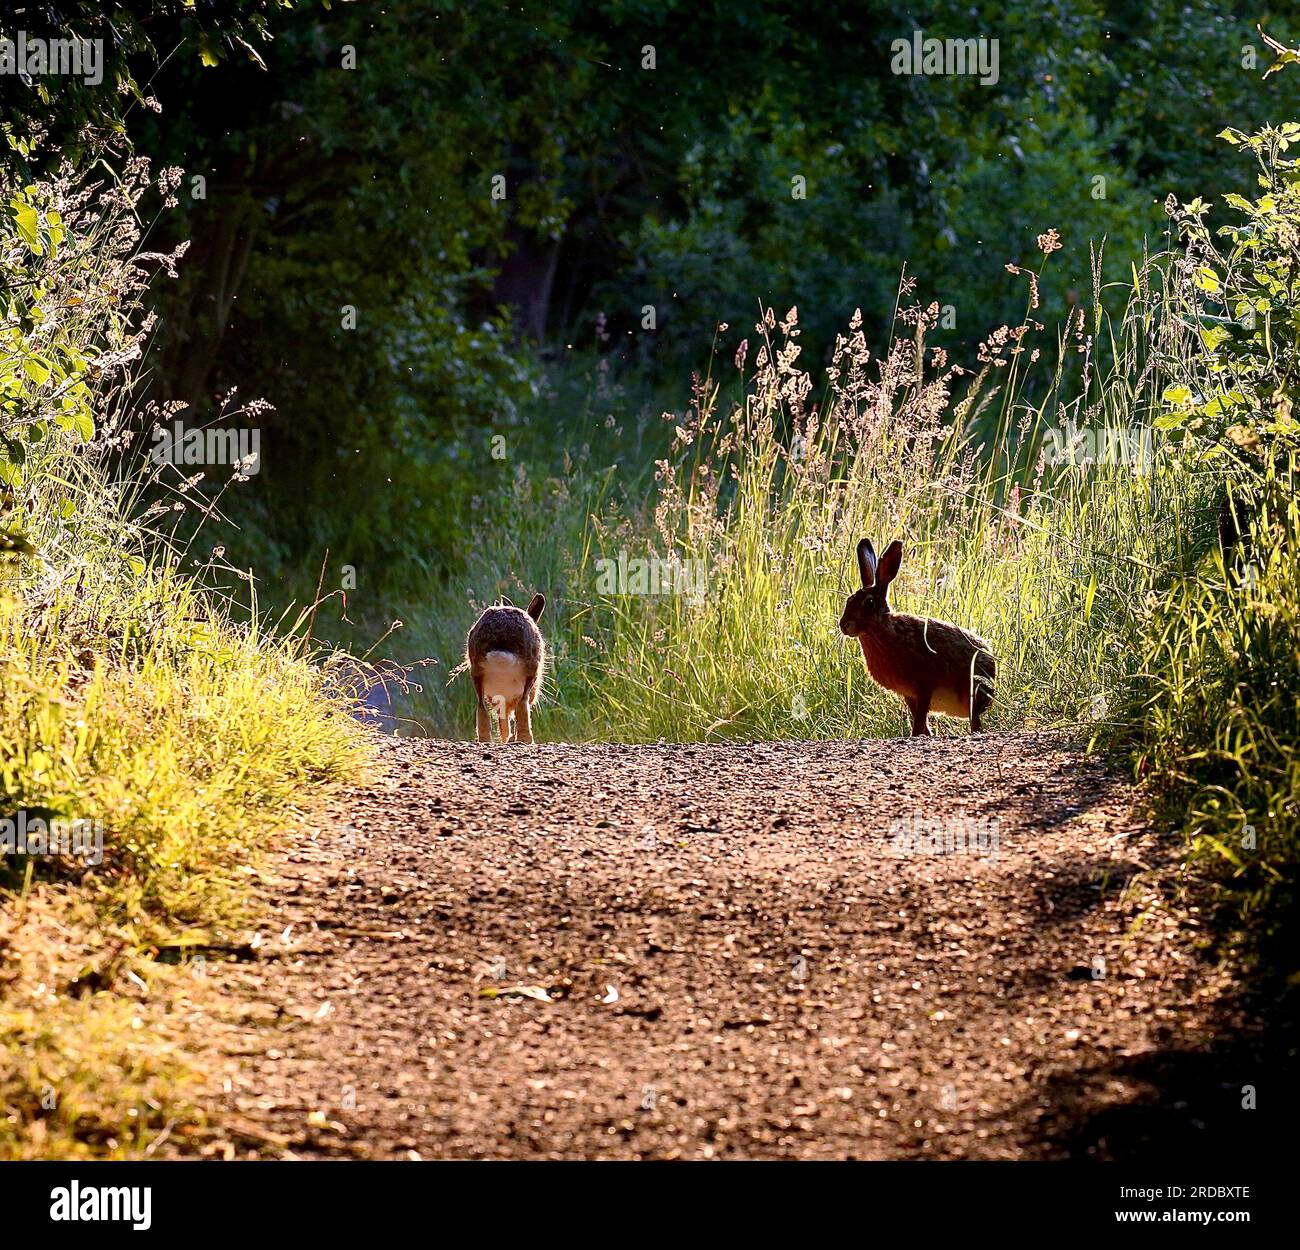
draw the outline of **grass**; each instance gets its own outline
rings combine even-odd
[[[304,621],[236,620],[229,597],[199,582],[188,553],[157,528],[160,508],[143,508],[143,467],[120,454],[140,415],[129,403],[128,367],[145,332],[135,320],[141,283],[134,207],[148,172],[130,161],[119,183],[99,192],[67,179],[5,195],[26,200],[30,215],[5,217],[0,246],[10,291],[0,342],[4,405],[0,418],[0,821],[82,822],[102,839],[102,855],[7,853],[0,861],[0,1157],[147,1154],[171,1133],[201,1131],[204,1119],[190,1096],[199,1078],[185,1055],[205,1040],[193,1032],[201,989],[186,966],[195,947],[219,946],[254,917],[248,889],[265,854],[290,833],[305,798],[364,772],[369,746],[350,710],[357,664],[311,645]],[[210,508],[183,483],[173,497]]]
[[[1176,581],[1151,607],[1143,626],[1140,670],[1126,738],[1132,745],[1160,816],[1184,834],[1193,866],[1223,882],[1221,938],[1251,960],[1260,960],[1263,975],[1295,982],[1296,852],[1300,844],[1300,647],[1300,499],[1294,453],[1269,461],[1280,480],[1274,508],[1262,506],[1253,525],[1258,559],[1252,576],[1240,581],[1213,558]]]
[[[191,990],[157,960],[180,961],[194,946],[223,945],[240,925],[252,923],[247,890],[264,855],[291,831],[304,796],[362,772],[369,748],[337,690],[347,675],[310,661],[300,640],[233,623],[224,610],[166,560],[146,558],[139,570],[100,547],[43,585],[0,601],[0,786],[6,810],[91,822],[103,831],[103,862],[93,868],[73,857],[6,857],[0,874],[0,952],[6,967],[0,1017],[0,1155],[137,1152],[150,1124],[155,1133],[186,1115],[175,1104],[185,1082],[180,1043],[168,1040],[155,1004]],[[141,1107],[157,1107],[141,1122]]]

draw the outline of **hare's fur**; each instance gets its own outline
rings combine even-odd
[[[858,562],[864,588],[851,594],[840,622],[841,632],[858,640],[870,675],[878,684],[901,697],[910,711],[913,737],[929,735],[928,716],[931,711],[968,719],[972,733],[980,731],[982,716],[992,702],[996,664],[986,641],[949,622],[891,612],[886,593],[901,563],[902,543],[895,540],[878,561],[868,539],[858,544]]]
[[[539,695],[545,668],[545,644],[537,624],[545,605],[544,596],[536,594],[526,612],[508,603],[486,609],[468,633],[466,659],[476,691],[476,727],[478,742],[490,742],[491,718],[497,721],[500,738],[503,743],[511,741],[510,724],[515,724],[514,741],[532,743],[531,710]]]

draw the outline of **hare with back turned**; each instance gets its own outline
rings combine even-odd
[[[545,645],[537,623],[545,607],[545,597],[540,593],[534,595],[526,612],[513,606],[507,598],[502,604],[485,610],[469,632],[466,649],[466,661],[471,673],[476,693],[476,726],[478,742],[490,742],[490,711],[495,715],[502,744],[510,741],[510,721],[515,721],[515,742],[532,743],[531,707],[537,701],[544,673]]]
[[[894,540],[878,560],[869,539],[863,538],[857,545],[857,560],[863,588],[850,595],[839,624],[843,635],[858,638],[870,676],[880,685],[903,698],[911,714],[912,736],[929,736],[928,715],[931,711],[969,719],[971,732],[979,732],[981,717],[993,701],[995,662],[987,644],[977,636],[950,623],[891,612],[887,600],[888,587],[898,572],[903,552],[902,541]]]

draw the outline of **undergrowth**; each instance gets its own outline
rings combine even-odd
[[[162,468],[135,455],[141,417],[132,389],[152,326],[138,302],[151,273],[178,259],[142,251],[138,206],[152,185],[148,166],[107,149],[89,178],[66,169],[46,182],[23,187],[5,178],[0,219],[0,475],[0,832],[8,839],[0,865],[0,1156],[148,1154],[169,1134],[199,1129],[182,1021],[199,988],[187,971],[190,952],[226,947],[241,924],[252,923],[249,889],[264,853],[287,835],[308,790],[358,774],[368,749],[348,706],[359,680],[356,664],[313,647],[302,619],[271,621],[232,612],[230,597],[207,582],[215,557],[199,562],[164,523],[186,509],[215,509],[221,496],[195,480],[165,481]],[[175,174],[164,170],[155,186],[168,195]]]

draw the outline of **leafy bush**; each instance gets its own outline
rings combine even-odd
[[[1228,129],[1223,138],[1256,158],[1262,194],[1252,199],[1231,193],[1224,199],[1239,219],[1212,232],[1206,222],[1212,206],[1201,199],[1170,208],[1187,245],[1178,267],[1201,351],[1178,362],[1164,396],[1167,410],[1156,422],[1181,440],[1181,453],[1211,481],[1221,508],[1222,551],[1190,568],[1154,607],[1143,634],[1140,750],[1169,812],[1178,812],[1197,850],[1228,873],[1255,943],[1282,936],[1281,916],[1294,907],[1297,858],[1300,854],[1300,656],[1300,428],[1292,412],[1300,379],[1300,185],[1297,161],[1284,155],[1300,138],[1300,124],[1290,123],[1250,134]],[[1293,963],[1295,957],[1278,942],[1273,957]]]
[[[1292,414],[1294,392],[1300,381],[1300,179],[1290,172],[1300,168],[1300,161],[1282,155],[1300,139],[1300,123],[1289,123],[1250,135],[1228,128],[1220,137],[1256,157],[1263,194],[1253,199],[1230,193],[1224,199],[1245,221],[1223,225],[1213,235],[1205,221],[1211,206],[1199,198],[1184,206],[1169,205],[1187,245],[1182,265],[1196,299],[1195,313],[1208,356],[1196,389],[1183,380],[1172,385],[1165,396],[1172,409],[1157,422],[1161,428],[1184,431],[1208,442],[1206,455],[1223,455],[1229,444],[1251,454],[1278,443],[1296,445],[1300,424]],[[1223,249],[1215,243],[1215,234],[1227,241]]]

